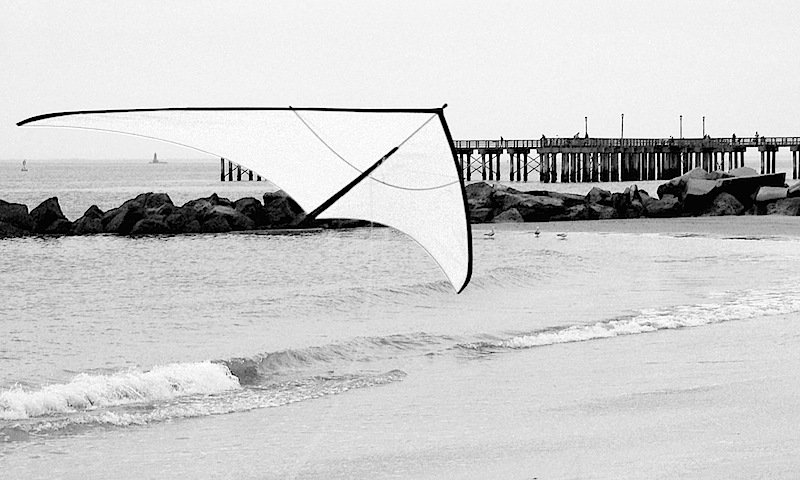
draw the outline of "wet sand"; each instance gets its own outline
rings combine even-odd
[[[652,234],[694,234],[715,235],[729,237],[761,237],[786,236],[795,237],[800,236],[800,217],[792,217],[776,215],[762,216],[745,215],[741,216],[707,217],[687,217],[660,219],[643,218],[635,219],[591,220],[552,222],[502,223],[472,225],[473,230],[478,231],[492,229],[503,230],[534,231],[537,227],[543,233],[566,232],[594,232]]]

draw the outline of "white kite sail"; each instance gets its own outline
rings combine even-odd
[[[452,141],[442,109],[346,109],[290,108],[177,108],[64,112],[41,115],[22,121],[17,125],[85,129],[147,137],[184,146],[230,160],[257,173],[284,190],[307,212],[317,218],[351,218],[377,222],[404,232],[422,246],[438,264],[457,292],[463,290],[471,277],[472,249],[465,192]]]

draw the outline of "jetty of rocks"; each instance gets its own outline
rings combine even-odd
[[[615,193],[595,187],[585,196],[547,191],[521,191],[508,186],[483,182],[473,183],[466,188],[471,223],[551,221],[732,215],[800,215],[800,182],[791,187],[785,185],[785,173],[761,174],[743,166],[727,173],[711,172],[696,168],[659,186],[655,197],[635,186]],[[110,234],[129,235],[207,233],[306,227],[325,228],[347,228],[369,225],[369,222],[357,220],[307,220],[302,208],[283,191],[265,193],[262,199],[248,197],[233,201],[215,195],[193,200],[177,207],[166,193],[143,193],[106,212],[93,205],[77,220],[71,221],[64,216],[56,197],[47,199],[30,211],[26,205],[0,200],[0,237],[15,237],[31,235],[69,235]]]

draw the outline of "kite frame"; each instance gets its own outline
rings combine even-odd
[[[29,123],[52,118],[66,116],[117,113],[180,111],[310,111],[333,112],[380,113],[425,113],[434,114],[438,116],[449,145],[452,158],[459,180],[465,217],[468,255],[467,270],[463,285],[456,289],[456,293],[461,293],[471,280],[473,265],[473,250],[471,226],[469,219],[469,210],[463,175],[456,153],[455,145],[448,125],[444,115],[446,104],[441,107],[431,108],[406,109],[402,108],[348,108],[326,107],[178,107],[123,109],[85,110],[65,111],[48,113],[34,116],[18,122],[16,126],[24,126]],[[353,182],[342,191],[338,192],[321,205],[329,207],[356,185],[365,179],[397,150],[396,146],[395,148],[358,176]],[[143,137],[170,143],[175,143],[162,139],[151,137]],[[311,213],[318,214],[323,210],[319,208]],[[189,145],[181,145],[188,148],[197,149]]]

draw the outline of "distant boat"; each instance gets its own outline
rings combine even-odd
[[[151,162],[153,164],[164,164],[168,162],[163,161],[159,161],[155,152],[153,158]]]
[[[23,160],[22,162],[22,166],[21,171],[28,171],[26,164],[26,160]]]

